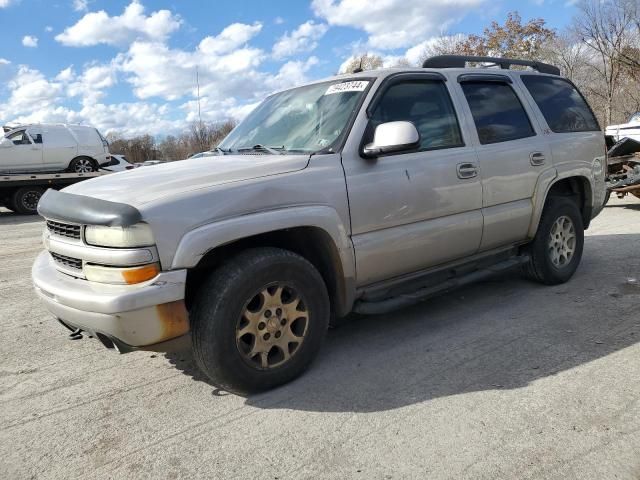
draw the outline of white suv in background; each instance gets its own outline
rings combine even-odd
[[[71,172],[82,173],[98,171],[100,164],[110,161],[107,141],[95,127],[76,125],[52,124],[34,124],[15,127],[6,132],[4,136],[0,141],[0,171],[5,172],[62,171],[67,170]]]

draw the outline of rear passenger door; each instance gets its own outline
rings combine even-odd
[[[533,211],[533,196],[539,178],[547,169],[553,169],[550,149],[540,127],[526,109],[521,98],[521,93],[508,75],[490,74],[463,74],[458,77],[459,85],[476,128],[476,148],[482,179],[484,228],[480,251],[484,251],[524,240],[527,236]]]
[[[72,159],[76,157],[78,149],[78,143],[67,128],[60,126],[50,126],[43,129],[43,153],[45,166],[49,168],[64,169],[68,167]]]

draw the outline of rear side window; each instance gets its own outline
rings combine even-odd
[[[598,123],[588,105],[582,96],[572,84],[563,79],[544,76],[530,75],[522,75],[521,79],[541,111],[549,127],[553,132],[560,133],[588,131],[596,131],[600,130]]]
[[[481,144],[490,144],[534,136],[535,132],[524,108],[512,88],[505,83],[480,81],[469,81],[460,83],[473,117]]]
[[[443,82],[430,80],[408,80],[391,85],[383,94],[372,113],[371,122],[373,129],[383,123],[395,121],[409,121],[414,124],[420,135],[420,150],[447,148],[463,146],[463,143],[458,123],[452,103],[447,90]]]

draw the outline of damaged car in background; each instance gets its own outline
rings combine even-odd
[[[625,137],[616,143],[608,150],[606,186],[607,186],[607,200],[613,192],[621,199],[630,193],[640,199],[640,141]],[[612,138],[608,138],[608,143],[611,143]]]

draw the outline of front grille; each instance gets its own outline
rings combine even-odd
[[[76,239],[80,239],[81,235],[81,229],[80,225],[68,224],[50,220],[47,220],[46,224],[48,229],[52,234],[65,237]]]
[[[65,267],[80,270],[82,269],[82,260],[75,258],[62,255],[52,252],[50,253],[56,263]]]

